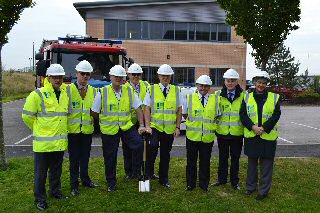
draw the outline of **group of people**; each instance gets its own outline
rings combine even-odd
[[[76,67],[77,82],[69,84],[63,84],[64,68],[58,64],[52,64],[47,70],[47,77],[44,81],[44,87],[38,88],[29,95],[24,106],[22,116],[25,123],[33,132],[34,170],[34,188],[35,204],[38,210],[48,210],[45,182],[49,173],[49,195],[57,199],[69,198],[61,193],[61,176],[64,151],[68,149],[70,164],[70,183],[72,196],[79,196],[79,176],[83,187],[95,188],[99,186],[90,179],[88,168],[95,120],[99,120],[105,169],[105,175],[108,186],[108,192],[116,191],[117,181],[116,176],[117,156],[120,139],[122,143],[126,179],[142,180],[141,172],[144,147],[142,134],[150,134],[146,152],[147,160],[145,174],[149,179],[157,179],[163,187],[170,188],[169,175],[170,154],[175,136],[179,136],[182,116],[186,119],[186,144],[187,154],[186,177],[186,191],[192,191],[196,186],[198,173],[199,175],[199,187],[204,191],[209,191],[210,171],[210,160],[214,140],[217,136],[219,152],[218,180],[211,185],[220,186],[228,183],[228,160],[231,155],[230,182],[233,190],[240,190],[239,179],[239,160],[244,142],[244,152],[248,157],[248,171],[246,187],[246,194],[250,195],[258,188],[258,164],[260,168],[259,192],[256,199],[261,200],[267,196],[271,186],[274,159],[278,134],[277,127],[281,112],[278,95],[267,91],[266,87],[270,76],[263,70],[254,77],[255,89],[252,93],[244,92],[238,84],[239,74],[233,69],[228,70],[223,74],[224,84],[222,89],[210,94],[212,82],[209,76],[203,74],[196,80],[197,92],[184,97],[180,93],[180,87],[170,84],[174,71],[168,64],[162,64],[157,71],[159,83],[151,85],[141,79],[143,71],[139,64],[132,64],[127,71],[120,65],[115,65],[109,72],[111,84],[100,89],[94,88],[88,84],[93,69],[89,61],[83,60]],[[160,153],[159,171],[156,175],[154,167],[159,147]],[[199,172],[196,166],[199,158]],[[128,81],[124,84],[126,76]]]

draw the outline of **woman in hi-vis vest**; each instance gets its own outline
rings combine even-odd
[[[244,152],[248,157],[248,169],[246,185],[246,194],[250,195],[258,189],[258,195],[256,196],[256,200],[262,200],[268,196],[272,181],[273,167],[278,135],[278,122],[281,114],[279,102],[279,95],[271,92],[267,92],[267,84],[270,79],[269,74],[265,71],[260,71],[252,78],[256,89],[251,93],[246,93],[240,111],[240,118],[245,128],[244,131]],[[258,178],[258,166],[259,164],[260,175],[259,188],[257,188]]]

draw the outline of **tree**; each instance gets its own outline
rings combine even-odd
[[[2,101],[2,64],[1,55],[2,47],[8,42],[8,38],[7,35],[11,30],[12,28],[20,18],[20,15],[25,8],[33,7],[36,4],[31,1],[33,0],[0,0],[0,169],[6,169],[7,165],[5,157],[5,147],[4,143],[3,124]]]
[[[269,58],[283,42],[287,37],[291,31],[299,28],[293,23],[300,21],[300,0],[217,0],[220,5],[226,12],[226,23],[235,27],[236,33],[244,38],[246,42],[250,44],[255,52],[251,53],[258,63],[261,64],[261,69],[265,70]]]
[[[292,88],[298,84],[297,74],[299,71],[300,62],[295,63],[295,57],[291,56],[290,49],[285,47],[283,43],[277,49],[274,54],[270,57],[266,65],[266,69],[270,75],[271,83],[271,85],[283,86],[287,88]],[[261,69],[261,64],[260,64],[256,62],[256,66]]]
[[[308,69],[306,69],[304,74],[299,75],[301,76],[300,82],[299,80],[299,83],[302,88],[307,88],[313,85],[312,84],[310,77],[309,79],[309,74]]]

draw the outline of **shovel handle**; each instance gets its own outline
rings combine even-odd
[[[144,147],[143,158],[143,162],[146,162],[146,148],[147,144],[145,140],[144,142]]]

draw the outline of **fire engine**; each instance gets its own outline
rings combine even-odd
[[[69,83],[76,81],[76,74],[75,67],[80,61],[85,60],[89,61],[94,69],[89,84],[95,87],[101,87],[110,84],[109,73],[110,68],[118,64],[124,67],[133,63],[133,58],[127,58],[127,49],[121,46],[122,42],[121,40],[111,40],[80,36],[72,35],[68,35],[65,37],[60,37],[56,40],[43,40],[39,53],[36,54],[35,59],[38,60],[36,68],[36,87],[40,87],[43,86],[43,80],[46,75],[46,69],[53,63],[57,63],[62,65],[65,71],[64,82]]]

